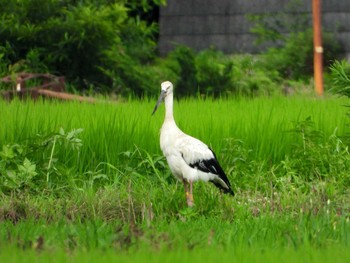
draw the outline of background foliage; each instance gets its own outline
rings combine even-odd
[[[142,1],[110,0],[94,1],[28,0],[10,1],[0,0],[1,7],[0,14],[2,25],[0,29],[0,71],[2,76],[22,71],[37,72],[48,72],[66,77],[69,87],[77,91],[89,90],[99,92],[141,96],[158,93],[159,82],[169,79],[175,83],[178,96],[211,95],[216,96],[244,95],[249,96],[285,91],[285,87],[297,89],[301,86],[308,86],[312,73],[312,32],[309,25],[309,17],[302,15],[295,16],[290,14],[296,7],[292,5],[275,15],[257,15],[248,17],[253,22],[252,33],[256,35],[258,44],[272,43],[273,47],[258,55],[226,55],[212,47],[199,53],[187,47],[179,46],[164,58],[157,57],[158,13],[159,5],[165,4],[165,0],[156,0]],[[341,52],[341,46],[336,41],[333,33],[324,32],[324,59],[326,68]]]
[[[49,72],[64,76],[79,89],[93,88],[97,90],[102,89],[116,89],[120,91],[131,89],[139,95],[139,86],[138,79],[143,76],[142,65],[151,59],[155,55],[156,43],[154,37],[157,27],[154,23],[148,23],[139,18],[139,13],[146,12],[150,9],[150,4],[158,4],[163,1],[145,1],[141,3],[137,1],[109,0],[96,1],[92,0],[74,1],[48,0],[50,1],[32,0],[10,1],[0,0],[1,7],[0,16],[2,24],[0,31],[0,55],[2,59],[2,74],[21,71],[42,72]],[[136,14],[131,16],[132,10]]]

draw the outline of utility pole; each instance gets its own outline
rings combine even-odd
[[[314,72],[315,90],[318,95],[321,96],[323,95],[323,55],[322,39],[321,32],[321,0],[312,0],[313,22],[313,31],[314,53]]]

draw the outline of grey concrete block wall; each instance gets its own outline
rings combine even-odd
[[[201,50],[213,46],[226,53],[258,53],[265,49],[267,45],[255,45],[256,36],[249,32],[252,24],[247,18],[248,15],[271,13],[278,13],[285,10],[291,17],[300,14],[305,14],[309,19],[311,25],[312,14],[311,0],[303,0],[299,1],[291,0],[167,0],[167,5],[160,8],[160,17],[159,21],[160,27],[159,46],[160,54],[164,55],[174,48],[178,44],[184,44],[196,50]],[[346,53],[350,54],[350,0],[322,0],[322,25],[325,31],[336,32],[335,36],[343,47]]]

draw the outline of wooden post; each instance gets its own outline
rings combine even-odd
[[[318,95],[321,96],[323,95],[323,61],[322,63],[323,55],[322,39],[321,32],[321,0],[312,0],[313,20],[313,29],[314,51],[314,72],[315,90]]]

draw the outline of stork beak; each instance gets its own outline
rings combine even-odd
[[[166,91],[162,90],[159,97],[157,102],[152,113],[153,116],[154,114],[158,108],[159,104],[163,101],[166,95]]]

